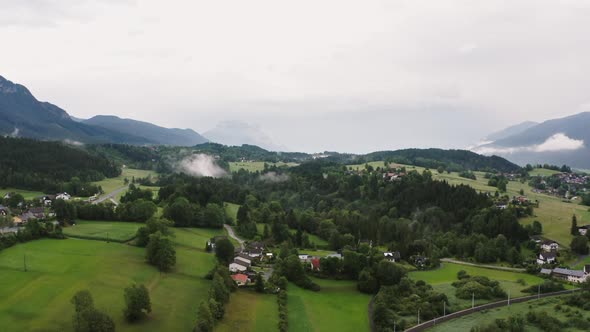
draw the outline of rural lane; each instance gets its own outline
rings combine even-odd
[[[520,268],[515,268],[499,266],[480,264],[473,263],[467,262],[462,261],[449,258],[443,258],[439,261],[444,262],[458,264],[462,265],[478,267],[497,270],[515,272],[526,272],[526,269]]]
[[[240,244],[241,250],[244,250],[244,243],[245,241],[236,236],[232,227],[232,226],[225,224],[224,225],[224,226],[227,231],[229,236],[234,239]]]
[[[92,202],[92,204],[96,204],[104,202],[106,200],[110,200],[114,202],[114,198],[120,193],[125,190],[128,189],[128,186],[125,186],[118,188],[111,192],[107,194],[100,196],[99,198]]]

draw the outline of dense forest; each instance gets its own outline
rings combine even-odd
[[[64,184],[73,181],[82,182],[82,183],[101,180],[107,177],[114,177],[120,175],[121,169],[104,156],[90,154],[84,149],[58,142],[47,142],[28,139],[19,139],[0,137],[0,186],[36,190],[47,192],[56,192],[64,189]]]

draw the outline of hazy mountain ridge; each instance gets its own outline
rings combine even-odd
[[[536,163],[566,164],[578,168],[590,168],[590,151],[589,147],[590,141],[590,112],[584,112],[567,117],[549,120],[533,126],[519,132],[473,148],[473,151],[484,154],[497,154],[519,164]]]
[[[97,117],[87,120],[72,118],[66,111],[51,103],[38,101],[26,87],[12,82],[0,76],[0,135],[18,137],[25,137],[46,140],[55,140],[85,143],[121,143],[139,145],[167,144],[188,146],[208,141],[193,130],[169,129],[144,122],[113,117]]]

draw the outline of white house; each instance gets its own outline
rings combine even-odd
[[[70,200],[71,196],[72,195],[70,195],[66,192],[62,193],[60,193],[56,195],[56,199],[69,200]]]
[[[586,236],[588,232],[588,230],[590,227],[590,225],[586,225],[578,227],[578,231],[580,235]]]
[[[239,261],[234,261],[233,263],[229,264],[229,270],[234,273],[237,272],[243,272],[247,270],[248,268],[248,267],[245,262]]]
[[[298,255],[299,259],[303,262],[306,262],[311,258],[310,255],[306,254],[300,254]]]
[[[401,257],[399,250],[394,252],[385,252],[383,253],[386,260],[390,261],[391,262],[396,262],[400,261]]]
[[[550,240],[545,240],[541,245],[541,249],[546,252],[557,252],[559,248],[559,246],[557,242]]]
[[[538,256],[537,260],[537,264],[543,265],[544,264],[551,264],[556,262],[556,256],[555,252],[541,252]]]

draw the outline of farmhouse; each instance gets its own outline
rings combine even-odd
[[[213,250],[215,249],[215,245],[216,241],[221,239],[225,239],[228,237],[224,236],[217,236],[210,238],[211,239],[207,242],[207,246],[211,248],[211,250]]]
[[[233,260],[235,261],[229,264],[229,268],[230,272],[236,273],[237,272],[243,272],[247,270],[250,265],[240,260]]]
[[[537,262],[538,264],[542,265],[547,264],[551,264],[556,262],[556,256],[555,252],[542,252],[538,255]]]
[[[306,254],[299,254],[298,256],[300,260],[301,261],[303,262],[307,262],[311,257],[310,255]]]
[[[546,252],[557,252],[559,248],[559,246],[557,242],[551,240],[547,240],[541,243],[541,249]]]
[[[586,265],[584,269],[585,270],[573,270],[561,268],[557,268],[553,269],[552,274],[552,276],[571,282],[580,283],[585,282],[588,276],[588,274],[586,271]]]
[[[238,256],[234,258],[234,262],[239,261],[244,263],[247,264],[248,268],[250,266],[252,262],[250,258],[246,255],[242,254],[239,254]]]
[[[37,207],[33,208],[30,208],[28,212],[32,214],[35,219],[39,219],[40,220],[45,219],[45,211],[43,207]]]
[[[235,274],[231,276],[231,277],[238,286],[246,286],[249,281],[249,279],[247,275],[243,274]]]
[[[45,206],[49,206],[53,203],[51,202],[56,199],[56,195],[44,195],[39,198],[40,203],[41,203]]]
[[[71,199],[71,195],[70,195],[66,192],[62,193],[60,193],[56,194],[55,200],[56,199],[69,200]]]
[[[399,251],[394,251],[396,252],[384,252],[384,255],[385,259],[391,262],[399,262],[401,258],[401,255]]]
[[[2,205],[0,205],[0,216],[7,216],[9,212],[9,209],[6,207]]]

